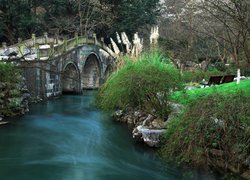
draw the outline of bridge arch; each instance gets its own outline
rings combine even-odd
[[[104,79],[107,80],[110,76],[111,74],[114,70],[113,66],[110,64],[106,67],[104,75]]]
[[[99,87],[101,82],[102,72],[102,68],[99,56],[97,54],[93,53],[92,53],[88,55],[85,61],[82,71],[82,88],[85,89],[95,89]]]
[[[65,94],[76,94],[81,92],[80,83],[80,72],[77,66],[74,62],[69,62],[64,66],[62,76],[62,93]]]

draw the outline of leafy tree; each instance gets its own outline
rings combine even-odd
[[[108,6],[111,7],[111,11],[113,14],[113,22],[112,26],[109,30],[110,34],[114,34],[116,31],[120,32],[125,31],[128,35],[132,36],[135,32],[137,32],[141,29],[147,27],[147,25],[151,25],[156,23],[157,22],[157,18],[160,14],[160,11],[159,0],[150,0],[152,1],[142,0],[134,1],[120,0],[116,1],[112,0],[104,0],[100,2],[102,2]]]
[[[40,15],[36,14],[36,6],[38,6],[37,1],[33,0],[24,0],[20,1],[10,0],[0,0],[0,38],[3,42],[3,40],[10,42],[11,43],[17,42],[16,41],[18,37],[26,38],[30,37],[30,34],[34,32],[40,32],[42,28],[42,23]]]
[[[52,0],[54,1],[46,0],[42,1],[34,0],[24,0],[20,1],[8,0],[0,0],[0,37],[1,41],[7,41],[12,44],[16,41],[18,37],[22,37],[24,39],[30,37],[30,33],[35,33],[40,34],[44,31],[51,32],[55,30],[64,35],[69,35],[75,32],[79,32],[79,34],[86,34],[90,31],[94,31],[101,36],[112,34],[117,31],[125,31],[131,35],[146,25],[154,24],[159,13],[158,8],[158,4],[159,0],[147,1],[133,1],[119,0],[115,1],[111,0]]]

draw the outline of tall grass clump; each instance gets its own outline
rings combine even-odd
[[[213,167],[216,169],[223,169],[225,173],[228,169],[229,170],[240,174],[247,171],[249,172],[250,165],[249,161],[250,155],[250,97],[240,92],[233,95],[228,95],[214,94],[201,98],[197,101],[190,104],[189,105],[185,113],[180,117],[169,122],[165,136],[164,145],[162,149],[162,153],[163,157],[169,160],[179,161],[181,163],[191,163],[198,166],[209,167],[207,166]]]
[[[168,59],[164,58],[161,54],[157,53],[151,53],[147,54],[144,54],[136,60],[132,60],[127,57],[125,65],[110,77],[106,82],[100,89],[98,93],[97,100],[97,104],[102,108],[108,110],[122,109],[131,108],[138,109],[143,109],[144,111],[155,112],[155,114],[166,118],[170,110],[168,101],[170,92],[175,90],[180,87],[180,75],[178,70],[170,63]]]

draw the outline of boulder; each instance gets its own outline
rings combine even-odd
[[[162,119],[157,118],[155,119],[151,122],[151,127],[155,129],[164,129],[165,127],[165,125]]]
[[[130,109],[126,109],[125,112],[121,110],[114,112],[113,116],[116,121],[127,123],[134,126],[135,127],[132,132],[133,138],[146,144],[151,147],[159,147],[160,143],[160,137],[165,131],[165,125],[162,119],[158,118],[157,118],[151,114],[148,114],[140,110],[138,110],[134,111]]]
[[[132,135],[133,133],[133,138],[137,140],[137,141],[141,141],[147,144],[148,146],[153,147],[159,147],[160,143],[160,137],[165,131],[165,129],[150,129],[144,126],[138,126],[133,130]]]
[[[32,97],[31,96],[30,94],[25,92],[25,93],[22,94],[23,101],[24,100],[28,100]]]
[[[121,110],[117,110],[116,112],[115,110],[114,117],[121,117],[123,115],[123,111]]]
[[[127,122],[129,124],[133,124],[134,122],[132,116],[129,114],[124,117],[124,122]]]
[[[139,110],[134,112],[134,117],[135,117],[139,118],[143,116],[143,112],[142,112]]]
[[[151,122],[153,121],[155,117],[153,115],[149,114],[148,115],[144,121],[143,120],[142,126],[150,126]]]

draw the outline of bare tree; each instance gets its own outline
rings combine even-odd
[[[109,6],[106,6],[102,4],[99,0],[68,0],[67,2],[67,6],[68,12],[65,14],[61,14],[60,16],[56,16],[52,13],[50,13],[50,20],[53,22],[49,25],[54,27],[47,27],[50,29],[54,29],[54,28],[58,29],[58,33],[62,35],[62,32],[66,32],[66,34],[73,34],[71,33],[77,32],[81,35],[88,35],[88,33],[94,31],[99,28],[100,29],[104,26],[111,26],[112,20],[112,14]]]
[[[250,66],[250,9],[250,1],[248,0],[202,0],[179,0],[175,1],[171,0],[165,0],[165,8],[163,19],[163,34],[165,31],[165,36],[172,46],[172,53],[174,57],[182,60],[183,61],[191,60],[196,61],[200,58],[205,58],[208,63],[212,57],[220,59],[224,63],[227,59],[231,59],[236,64],[238,68]]]
[[[242,1],[234,0],[223,0],[219,1],[215,0],[209,0],[203,1],[197,4],[197,8],[203,9],[198,16],[200,20],[200,27],[199,31],[208,35],[214,39],[218,43],[217,47],[222,46],[224,55],[228,54],[230,58],[234,61],[238,68],[238,79],[237,83],[239,83],[240,77],[240,68],[245,67],[250,65],[249,46],[250,30],[250,2],[247,0],[240,0]],[[222,51],[217,51],[221,54]]]
[[[166,0],[164,4],[166,8],[163,10],[163,14],[160,29],[160,34],[163,35],[166,45],[173,60],[176,60],[181,62],[182,65],[189,61],[197,61],[198,59],[195,50],[195,45],[198,41],[197,34],[193,31],[195,23],[194,18],[195,13],[193,8],[190,8],[189,2],[184,0]]]

